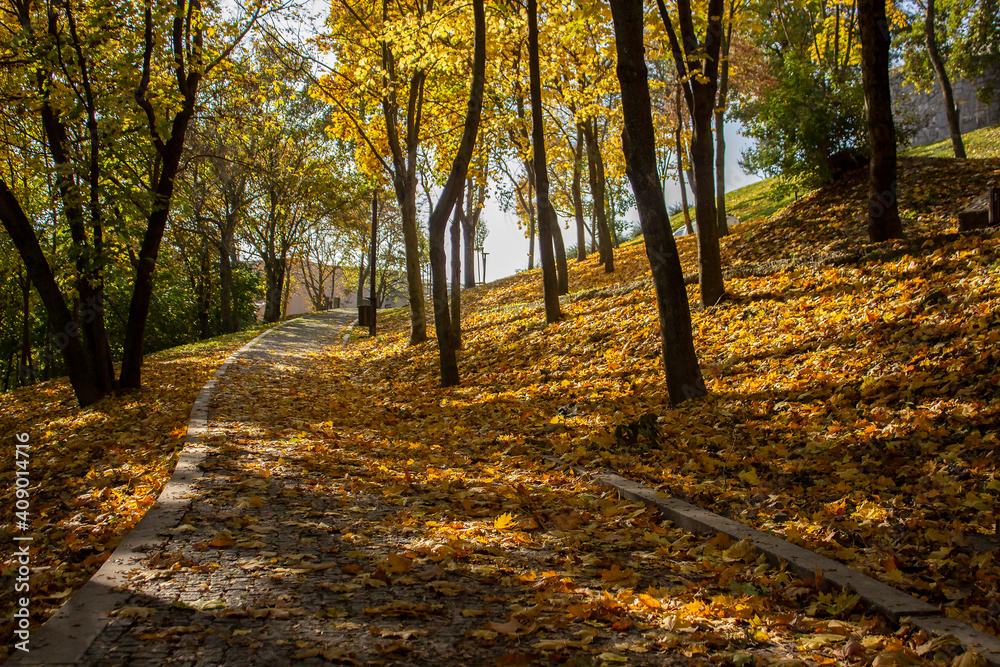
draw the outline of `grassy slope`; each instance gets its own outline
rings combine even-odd
[[[963,140],[968,158],[994,158],[1000,156],[1000,127],[990,127],[963,134]],[[949,140],[910,149],[904,153],[908,157],[927,157],[950,158],[954,155],[950,139]]]
[[[955,235],[955,211],[1000,178],[1000,160],[921,160],[902,161],[900,206],[910,240],[873,246],[864,239],[865,173],[859,170],[838,184],[807,196],[757,224],[741,224],[721,244],[726,262],[806,259],[835,250],[899,250],[895,257],[819,269],[803,267],[762,278],[733,279],[727,285],[731,299],[717,307],[692,313],[695,338],[710,396],[670,409],[665,392],[656,312],[642,243],[621,248],[616,257],[616,273],[605,275],[592,260],[571,266],[571,298],[564,304],[565,322],[544,327],[539,271],[521,273],[466,293],[460,388],[438,389],[435,344],[407,347],[405,314],[383,319],[384,332],[376,342],[360,341],[376,406],[382,400],[386,424],[399,423],[399,414],[446,414],[447,430],[462,437],[493,437],[499,453],[511,446],[596,467],[611,466],[657,487],[826,554],[927,599],[993,633],[998,633],[1000,567],[987,552],[997,544],[994,509],[1000,487],[995,461],[1000,415],[1000,269],[1000,234]],[[614,429],[650,412],[660,416],[658,443],[616,441]],[[386,437],[420,438],[420,424],[406,419]],[[678,246],[686,272],[695,267],[695,240],[683,239]],[[558,407],[574,402],[579,413],[553,429]]]

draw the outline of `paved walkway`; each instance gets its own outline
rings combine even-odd
[[[267,406],[274,406],[280,378],[326,346],[340,344],[339,334],[354,318],[352,311],[340,310],[309,316],[287,323],[244,348],[204,396],[211,396],[211,422],[201,425],[206,405],[196,405],[191,417],[193,426],[176,472],[154,506],[97,575],[30,639],[31,653],[16,653],[7,664],[90,665],[287,665],[300,650],[294,643],[301,613],[291,602],[317,582],[301,580],[289,567],[269,568],[271,577],[261,577],[263,568],[283,559],[318,561],[331,540],[306,539],[309,529],[281,525],[296,514],[289,505],[299,496],[294,490],[304,480],[286,475],[267,475],[276,461],[265,453],[241,450],[229,444],[224,436],[243,427],[237,420],[267,418]],[[323,499],[316,499],[321,514]],[[266,467],[248,469],[259,462]]]

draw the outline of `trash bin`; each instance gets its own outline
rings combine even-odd
[[[358,324],[362,327],[367,327],[371,325],[373,314],[373,305],[359,305],[358,308],[359,313],[358,316]]]

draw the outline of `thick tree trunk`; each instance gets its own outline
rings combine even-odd
[[[0,178],[0,220],[10,236],[24,263],[28,274],[52,321],[55,346],[61,350],[72,387],[79,403],[83,407],[94,403],[102,398],[105,393],[98,384],[94,371],[80,341],[79,328],[72,316],[28,219],[5,182]]]
[[[672,405],[707,393],[693,344],[690,312],[680,263],[670,226],[656,165],[655,138],[643,43],[643,4],[632,0],[610,0],[613,18],[618,57],[617,74],[620,83],[624,119],[623,146],[626,162],[626,172],[632,184],[651,268],[657,303],[668,392]]]
[[[265,300],[263,322],[272,323],[279,321],[281,317],[285,267],[283,262],[277,258],[265,260]]]
[[[937,75],[943,95],[947,121],[955,158],[966,159],[966,153],[961,133],[960,125],[959,112],[955,105],[952,87],[944,64],[937,47],[935,23],[935,9],[934,0],[927,0],[925,16],[925,40],[929,58]]]
[[[435,328],[437,336],[442,387],[458,385],[459,377],[456,354],[457,342],[454,338],[448,300],[448,279],[444,246],[444,235],[449,216],[460,193],[464,187],[469,164],[473,154],[481,116],[483,92],[485,84],[486,30],[484,0],[473,0],[475,27],[474,55],[468,107],[460,143],[449,175],[437,204],[431,212],[429,223],[429,236],[433,298],[435,313]]]
[[[588,163],[588,173],[593,205],[593,218],[592,225],[597,229],[599,260],[607,274],[614,271],[612,244],[606,216],[606,195],[603,182],[600,176],[598,163],[599,147],[596,134],[596,127],[593,119],[589,119],[583,127],[586,144]]]
[[[582,124],[577,124],[577,140],[574,149],[574,160],[572,190],[572,195],[577,235],[577,262],[585,261],[587,255],[586,246],[586,227],[584,219],[582,195],[581,189],[583,146],[584,142]]]
[[[879,242],[904,236],[897,208],[896,171],[896,139],[892,114],[889,72],[890,50],[890,37],[885,8],[885,0],[858,0],[860,34],[862,46],[862,69],[870,148],[868,231],[871,241]]]
[[[463,209],[464,187],[459,187],[451,229],[451,298],[450,308],[452,331],[452,339],[456,349],[461,349],[461,281],[462,277],[461,244],[461,236],[462,223],[466,215]]]
[[[528,24],[528,38],[533,157],[539,232],[539,252],[542,266],[543,288],[547,323],[553,323],[561,319],[558,288],[558,281],[553,250],[553,234],[558,233],[556,216],[549,198],[549,186],[544,138],[544,126],[541,95],[537,11],[537,0],[528,0],[527,12]]]

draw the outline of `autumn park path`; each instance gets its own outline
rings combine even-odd
[[[465,437],[451,439],[448,448],[381,434],[364,407],[371,402],[365,360],[347,354],[340,337],[353,316],[343,310],[293,320],[248,344],[219,372],[193,409],[188,441],[174,475],[155,505],[99,573],[32,637],[32,653],[18,655],[7,664],[148,665],[427,664],[431,665],[624,664],[659,665],[686,664],[708,658],[739,664],[800,656],[817,665],[849,660],[867,651],[896,652],[895,626],[872,614],[856,622],[837,617],[836,606],[851,604],[851,592],[824,594],[789,568],[769,563],[751,537],[697,536],[663,520],[647,498],[625,499],[513,445],[500,454]]]

